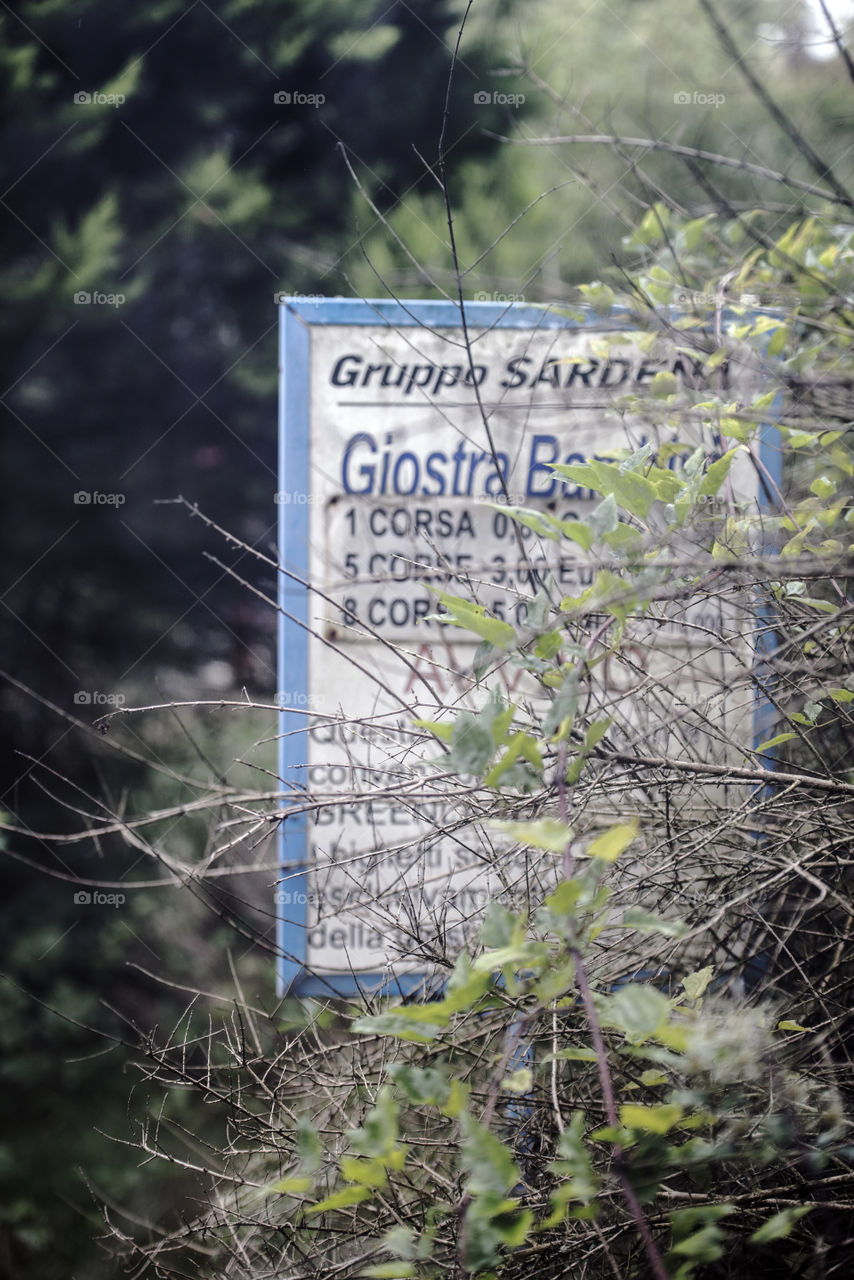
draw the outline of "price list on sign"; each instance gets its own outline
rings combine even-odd
[[[524,630],[534,600],[546,585],[554,600],[584,597],[596,569],[579,529],[603,500],[583,472],[590,459],[612,460],[645,449],[674,463],[708,441],[683,429],[677,444],[661,430],[662,413],[643,410],[662,394],[704,388],[703,356],[663,336],[652,341],[625,317],[477,303],[466,305],[467,335],[453,303],[328,300],[281,302],[279,667],[280,761],[285,818],[280,827],[280,872],[276,892],[282,988],[299,993],[348,992],[392,979],[404,988],[424,978],[436,940],[464,930],[524,866],[484,857],[483,833],[473,825],[471,797],[433,766],[439,750],[416,727],[445,707],[477,707],[485,696],[472,677],[479,638],[440,622],[442,592],[474,600],[492,616]],[[631,661],[597,672],[624,721],[632,722],[632,691],[652,674],[696,702],[720,675],[720,647],[711,653],[708,636],[738,636],[737,606],[724,595],[674,601],[651,621],[632,622]],[[525,672],[506,662],[490,681],[507,699],[542,696]],[[757,494],[757,475],[747,459],[736,458],[730,473],[731,492]],[[748,392],[759,376],[748,365],[738,374]]]

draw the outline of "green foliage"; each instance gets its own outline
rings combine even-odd
[[[564,1241],[593,1219],[621,1220],[623,1232],[639,1232],[649,1212],[657,1267],[680,1280],[800,1231],[810,1208],[780,1210],[758,1227],[725,1197],[745,1177],[774,1179],[791,1158],[815,1078],[784,1060],[786,1037],[805,1031],[802,1022],[779,1016],[773,1004],[741,1007],[717,989],[729,978],[719,954],[695,945],[704,920],[646,906],[637,870],[654,846],[643,818],[624,813],[593,826],[574,815],[570,798],[601,777],[618,714],[599,715],[591,690],[606,656],[621,655],[640,621],[658,618],[663,601],[703,595],[705,575],[744,570],[763,538],[780,534],[780,569],[770,594],[799,621],[790,643],[806,646],[816,619],[835,617],[824,600],[781,566],[807,555],[825,563],[814,576],[823,582],[847,548],[850,467],[838,433],[781,428],[788,466],[797,468],[797,493],[773,516],[733,497],[743,466],[761,467],[759,427],[775,400],[765,387],[740,401],[658,375],[642,408],[670,443],[553,468],[561,479],[601,496],[586,521],[562,520],[547,510],[501,506],[519,528],[598,562],[583,593],[557,599],[551,581],[531,600],[525,625],[515,627],[472,601],[442,593],[443,620],[483,641],[476,664],[481,708],[418,724],[448,748],[437,764],[472,779],[497,798],[488,830],[507,848],[549,861],[558,871],[553,889],[521,910],[491,901],[473,954],[463,951],[443,998],[416,1004],[395,1002],[353,1021],[352,1030],[395,1046],[385,1075],[400,1102],[400,1135],[443,1127],[442,1181],[418,1183],[441,1225],[429,1244],[431,1265],[510,1276],[551,1237]],[[786,323],[739,304],[729,308],[703,364],[708,378],[722,377],[734,353],[749,349],[788,378],[817,310],[813,293]],[[732,229],[711,216],[685,221],[665,209],[646,220],[630,246],[646,259],[642,287],[667,303],[679,286],[666,266],[677,245],[681,264],[696,272]],[[812,221],[745,262],[740,288],[755,288],[764,270],[832,271],[839,255],[827,254],[832,236]],[[831,713],[844,716],[854,695],[848,677],[824,682],[815,697],[754,748],[759,754],[801,740]],[[556,1116],[560,1124],[544,1126],[548,1194],[528,1176],[524,1147],[506,1120],[523,1110]],[[536,682],[540,696],[506,703],[488,674],[492,664],[510,661]],[[638,958],[628,981],[596,981],[607,948],[624,945]],[[814,1160],[829,1148],[841,1159],[841,1130],[830,1120],[809,1139]],[[468,1045],[498,1027],[502,1034],[474,1071],[468,1067]],[[823,336],[815,354],[848,361],[844,325],[837,340]],[[404,1266],[411,1262],[412,1238],[385,1238]],[[641,958],[647,945],[667,960],[650,979]],[[685,420],[701,423],[704,446],[678,434]],[[842,320],[840,281],[834,279],[830,314]],[[590,298],[607,311],[612,299],[603,285]],[[672,1210],[673,1187],[697,1203]],[[637,899],[615,911],[631,883]],[[313,1205],[316,1212],[344,1203],[326,1198]],[[387,1188],[378,1185],[358,1184],[376,1198]],[[573,1099],[571,1116],[561,1116],[563,1096]],[[599,1086],[603,1099],[580,1106]],[[638,413],[638,400],[627,395],[625,407]],[[697,333],[688,310],[683,331]]]

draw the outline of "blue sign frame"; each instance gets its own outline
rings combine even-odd
[[[386,326],[390,328],[460,329],[461,317],[457,303],[437,301],[283,297],[279,299],[279,492],[310,493],[310,347],[312,326]],[[291,502],[281,506],[278,533],[279,560],[277,661],[279,690],[287,690],[292,710],[279,712],[278,772],[283,793],[282,807],[305,797],[306,734],[309,702],[309,505]],[[289,910],[276,912],[277,984],[279,995],[349,997],[388,989],[405,995],[425,985],[424,973],[396,975],[385,972],[327,976],[312,974],[305,967],[306,954],[308,814],[295,811],[277,825],[278,884],[288,886]],[[487,329],[580,329],[609,332],[634,321],[626,308],[615,305],[608,317],[585,306],[572,306],[573,319],[557,310],[514,303],[465,302],[466,324],[478,334]],[[772,424],[761,428],[760,461],[779,489],[783,462],[779,432]],[[754,716],[754,745],[762,740],[762,725],[767,721],[768,701],[758,698]],[[775,508],[774,496],[762,482],[760,507],[767,512]],[[667,309],[671,322],[683,314],[678,308]]]

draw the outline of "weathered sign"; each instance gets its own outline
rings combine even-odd
[[[303,993],[348,992],[390,980],[405,989],[427,972],[435,940],[472,920],[512,873],[505,864],[500,884],[471,827],[471,812],[428,762],[413,720],[434,718],[439,707],[478,705],[471,672],[477,638],[435,621],[438,591],[473,597],[495,616],[523,627],[532,598],[547,580],[558,598],[580,596],[593,580],[593,568],[573,540],[553,541],[509,518],[508,504],[565,520],[586,519],[602,496],[551,469],[650,444],[664,458],[672,437],[662,435],[662,413],[643,410],[658,390],[703,389],[703,355],[665,335],[658,339],[633,330],[627,316],[569,315],[535,307],[467,304],[469,347],[453,303],[330,300],[281,302],[280,510],[280,773],[285,791],[277,898],[281,988]],[[722,638],[728,662],[750,667],[737,605],[723,592],[696,600],[676,599],[632,630],[625,662],[604,664],[597,677],[626,733],[691,732],[691,719],[753,714],[749,682],[722,689]],[[744,457],[731,470],[730,495],[761,498],[763,475]],[[631,694],[651,678],[668,686],[673,700],[669,717]],[[510,695],[534,697],[523,672],[506,663],[491,682]],[[748,363],[736,372],[716,371],[715,380],[738,377],[742,396],[757,384],[757,371]],[[683,449],[710,443],[690,421],[679,434]],[[774,476],[774,454],[766,450],[763,467]]]

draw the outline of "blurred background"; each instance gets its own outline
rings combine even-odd
[[[851,86],[815,5],[720,0],[718,10],[741,57],[724,48],[696,0],[619,0],[568,7],[561,0],[475,0],[467,21],[445,119],[448,69],[465,5],[458,0],[160,0],[117,8],[104,0],[28,0],[1,6],[3,558],[0,588],[5,982],[1,984],[0,1276],[37,1280],[113,1274],[93,1237],[104,1232],[103,1206],[117,1223],[147,1222],[192,1205],[192,1169],[147,1170],[133,1144],[162,1099],[150,1099],[130,1049],[148,1029],[179,1022],[193,991],[233,992],[235,979],[258,1008],[273,1009],[272,875],[224,878],[215,893],[197,886],[167,891],[120,828],[108,839],[58,843],[48,833],[74,835],[107,808],[123,817],[187,804],[213,784],[262,789],[272,785],[274,712],[179,708],[123,722],[102,736],[89,726],[115,706],[222,699],[272,703],[276,690],[274,613],[235,574],[266,595],[275,594],[273,571],[170,501],[181,495],[248,546],[273,553],[276,491],[276,295],[456,296],[443,196],[438,183],[438,143],[443,126],[449,192],[467,298],[571,300],[582,281],[620,279],[627,236],[657,197],[649,174],[684,210],[698,217],[724,202],[749,210],[764,195],[755,175],[696,165],[634,146],[629,156],[593,145],[531,144],[569,134],[647,137],[719,152],[811,181],[813,174],[756,98],[740,73],[742,58],[846,177],[850,174]],[[209,850],[214,816],[169,816],[148,833],[167,861],[202,862]],[[160,1120],[182,1138],[192,1167],[193,1144],[217,1135],[177,1081]],[[99,880],[126,899],[120,905],[81,900],[74,881]],[[781,205],[778,235],[801,211],[801,194]]]

